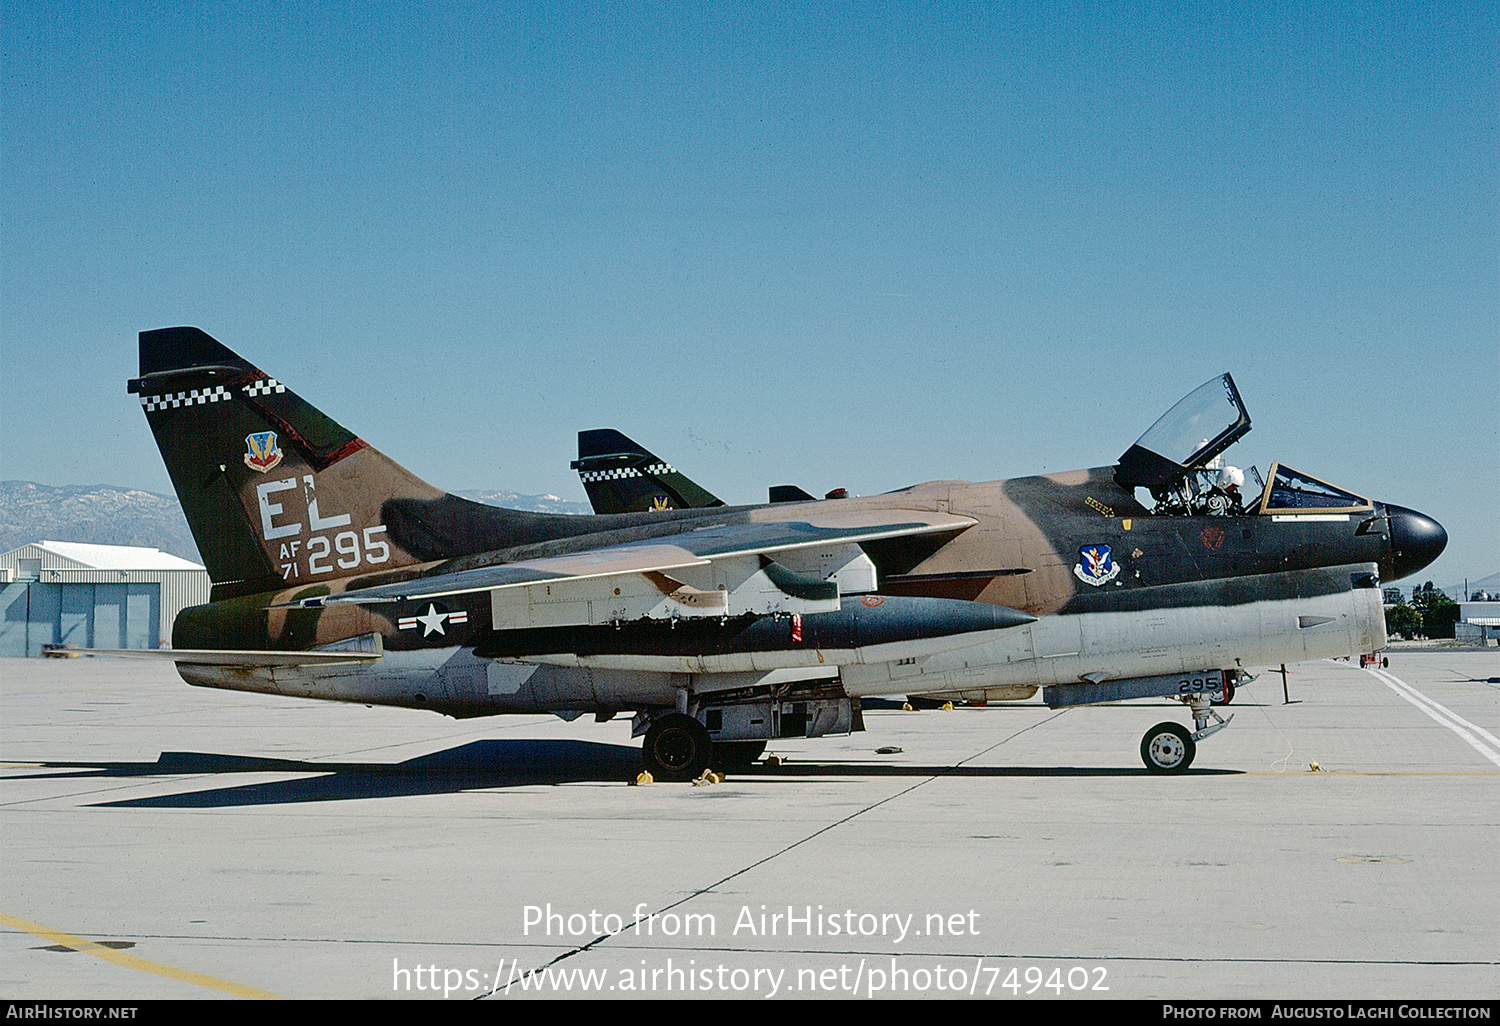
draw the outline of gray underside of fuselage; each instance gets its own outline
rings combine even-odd
[[[1386,643],[1379,590],[1355,588],[1330,594],[1247,603],[1053,616],[986,636],[984,643],[909,659],[841,666],[839,671],[845,692],[853,698],[897,694],[947,695],[978,700],[1009,700],[1029,697],[1038,686],[1076,682],[1086,675],[1106,679],[1266,665],[1374,651]],[[328,700],[424,708],[459,716],[547,711],[607,713],[672,706],[680,689],[701,694],[719,689],[730,678],[740,687],[754,675],[674,672],[640,667],[639,656],[627,667],[550,665],[475,657],[472,647],[452,647],[387,653],[375,663],[284,667],[178,666],[183,678],[194,685]],[[807,677],[827,677],[830,667],[810,652]],[[781,670],[778,679],[795,678],[796,671]]]

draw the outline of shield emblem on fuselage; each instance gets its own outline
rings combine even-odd
[[[1120,573],[1120,565],[1113,560],[1111,546],[1099,544],[1081,547],[1079,551],[1079,563],[1074,566],[1074,573],[1079,579],[1092,586],[1099,586],[1112,580]]]

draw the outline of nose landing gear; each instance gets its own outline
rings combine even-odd
[[[1185,727],[1175,722],[1165,721],[1150,728],[1141,739],[1140,751],[1143,762],[1150,772],[1162,774],[1181,773],[1188,769],[1196,754],[1197,743],[1223,729],[1234,718],[1225,719],[1212,709],[1208,695],[1183,696],[1183,702],[1192,709],[1196,730],[1191,732]]]

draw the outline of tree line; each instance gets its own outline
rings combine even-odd
[[[1459,604],[1428,581],[1414,590],[1409,604],[1398,595],[1396,603],[1386,608],[1385,613],[1387,634],[1391,636],[1400,635],[1406,638],[1453,638],[1460,613]]]

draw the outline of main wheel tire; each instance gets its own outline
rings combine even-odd
[[[1183,772],[1190,766],[1196,753],[1196,745],[1189,731],[1178,723],[1166,721],[1156,725],[1146,732],[1141,742],[1140,753],[1147,769],[1153,773],[1170,774]]]
[[[1210,696],[1211,705],[1217,706],[1230,704],[1233,700],[1236,694],[1235,685],[1231,683],[1226,683],[1221,691],[1215,692]]]
[[[709,766],[712,744],[706,728],[694,717],[680,713],[672,713],[654,720],[645,737],[642,750],[645,767],[656,779],[671,782],[683,782],[695,779]]]
[[[753,765],[762,754],[767,746],[767,741],[763,740],[747,741],[713,742],[711,763],[714,767],[724,771],[745,769]]]

